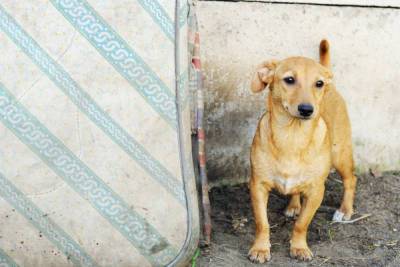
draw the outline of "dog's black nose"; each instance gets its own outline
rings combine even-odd
[[[314,110],[312,105],[308,104],[301,104],[299,105],[298,106],[298,110],[300,115],[305,117],[309,117],[313,112],[313,110]]]

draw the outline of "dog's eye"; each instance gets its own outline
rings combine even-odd
[[[293,77],[289,76],[291,77],[286,77],[283,79],[287,85],[288,84],[291,85],[295,83],[295,81],[294,77]]]
[[[324,86],[324,82],[321,80],[320,80],[316,82],[316,87],[321,88]]]

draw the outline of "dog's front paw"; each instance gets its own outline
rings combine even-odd
[[[261,246],[256,244],[249,250],[248,256],[249,260],[255,263],[263,263],[270,260],[271,258],[270,249],[268,245]]]
[[[309,261],[312,260],[313,256],[313,254],[310,249],[306,246],[307,247],[291,247],[290,250],[290,256],[299,260],[305,261]]]

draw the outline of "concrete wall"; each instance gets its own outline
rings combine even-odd
[[[201,38],[201,51],[207,92],[206,101],[206,113],[207,149],[209,177],[212,182],[236,182],[247,179],[249,174],[249,149],[258,119],[265,110],[264,100],[267,94],[254,95],[249,90],[249,81],[256,65],[267,59],[282,59],[289,56],[302,55],[317,59],[319,41],[325,37],[331,42],[333,69],[337,88],[346,99],[352,123],[356,165],[359,173],[375,167],[381,170],[400,169],[400,9],[388,8],[345,7],[333,6],[250,2],[229,2],[199,1],[197,7]]]
[[[381,7],[400,7],[400,2],[397,0],[231,0],[231,2],[254,2],[277,3],[290,3],[313,4],[334,5],[345,6],[350,6]],[[205,1],[214,1],[212,0],[202,0]]]

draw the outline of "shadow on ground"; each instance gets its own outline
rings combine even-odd
[[[275,193],[270,196],[268,207],[269,222],[271,226],[271,248],[272,260],[264,265],[273,266],[400,266],[400,173],[387,173],[379,177],[368,175],[359,176],[355,207],[355,218],[371,212],[371,216],[351,224],[332,224],[331,219],[335,208],[339,206],[341,197],[342,187],[339,176],[332,174],[327,181],[324,201],[313,220],[309,229],[308,240],[309,245],[315,256],[312,262],[305,263],[290,259],[288,251],[290,235],[293,224],[293,220],[285,218],[283,211],[288,199]],[[231,187],[213,188],[210,195],[212,205],[213,233],[211,246],[202,248],[200,257],[197,261],[197,266],[231,266],[235,267],[246,266],[257,266],[248,261],[246,256],[254,234],[254,224],[247,184]]]

